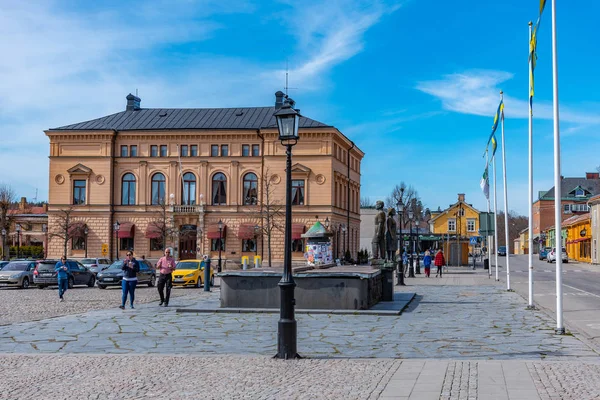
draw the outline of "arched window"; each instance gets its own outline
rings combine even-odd
[[[122,190],[121,192],[122,196],[122,200],[121,205],[136,205],[136,178],[132,173],[128,173],[123,176],[122,181]]]
[[[196,176],[192,173],[188,172],[183,175],[182,201],[182,205],[196,205]]]
[[[247,173],[243,179],[243,205],[256,205],[257,203],[258,179],[255,173]]]
[[[157,173],[152,176],[151,185],[151,204],[156,205],[165,204],[166,197],[165,196],[165,186],[166,181],[165,176],[161,173]]]
[[[226,186],[227,180],[226,176],[222,173],[218,173],[213,176],[212,183],[212,205],[226,205]]]

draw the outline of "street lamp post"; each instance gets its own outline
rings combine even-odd
[[[20,224],[16,224],[15,229],[16,229],[17,237],[17,259],[21,258],[20,257],[20,244],[21,240],[20,236],[21,232],[21,226]]]
[[[346,244],[345,240],[346,234],[346,225],[342,223],[341,227],[342,231],[342,234],[343,250],[342,258],[345,262],[346,258]]]
[[[419,212],[415,217],[415,221],[417,230],[416,235],[416,251],[417,255],[416,260],[416,269],[415,273],[417,274],[421,274],[420,269],[420,243],[419,239],[420,223],[421,221]]]
[[[3,228],[1,232],[2,236],[2,259],[5,260],[6,260],[5,247],[6,249],[6,236],[7,232],[6,229]]]
[[[397,207],[398,221],[399,230],[398,237],[398,244],[399,256],[397,262],[398,262],[397,275],[397,285],[401,286],[405,286],[404,279],[404,267],[402,257],[402,248],[401,244],[403,245],[402,241],[403,241],[402,235],[403,217],[404,206],[402,200],[403,187],[401,189],[401,195],[396,205]]]
[[[409,225],[410,244],[409,273],[409,277],[415,278],[415,275],[414,267],[413,263],[414,243],[412,232],[412,226],[414,215],[414,211],[410,207],[408,211]]]
[[[255,258],[257,257],[258,251],[258,243],[257,241],[260,229],[260,227],[259,225],[255,225],[254,228],[254,238],[255,254]],[[255,267],[257,266],[255,260]]]
[[[119,239],[118,234],[120,227],[120,223],[117,221],[113,224],[113,228],[115,232],[116,242],[116,260],[119,260]],[[87,247],[87,242],[86,244],[86,249]]]
[[[282,278],[279,283],[280,291],[280,319],[278,323],[278,351],[276,357],[282,359],[289,359],[298,358],[297,349],[297,324],[294,313],[295,305],[294,291],[296,285],[293,278],[291,264],[291,243],[292,213],[291,204],[292,200],[291,173],[292,148],[299,139],[298,132],[300,113],[292,107],[295,103],[288,97],[279,110],[275,112],[279,134],[279,139],[286,148],[286,200],[284,250],[284,266]],[[278,91],[277,95],[283,94]]]
[[[89,257],[88,256],[88,235],[89,231],[87,225],[84,229],[85,245],[85,258]]]
[[[222,272],[222,256],[221,258],[222,252],[222,237],[223,223],[221,219],[220,219],[217,225],[218,225],[219,235],[219,246],[218,265],[217,271],[218,273]]]

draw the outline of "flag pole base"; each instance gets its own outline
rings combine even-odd
[[[538,309],[533,305],[528,305],[526,308],[526,310],[530,310],[535,311]]]
[[[560,335],[564,335],[565,333],[565,328],[556,328],[555,330],[555,334]]]

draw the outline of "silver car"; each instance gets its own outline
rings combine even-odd
[[[552,248],[552,249],[547,255],[547,262],[549,263],[556,262],[556,248]],[[568,263],[568,255],[565,248],[562,248],[561,256],[563,264],[564,263]]]
[[[26,289],[33,283],[33,272],[35,268],[35,261],[11,261],[0,270],[0,286],[14,286]]]
[[[109,267],[111,263],[108,259],[102,258],[85,258],[81,259],[73,259],[78,261],[91,272],[95,275],[99,272]]]

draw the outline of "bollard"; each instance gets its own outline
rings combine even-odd
[[[243,270],[247,270],[248,268],[248,258],[247,256],[243,256],[242,259],[242,264]]]
[[[204,265],[204,291],[206,292],[210,292],[210,275],[211,265],[210,267],[211,261],[209,257],[206,261],[203,261]]]

